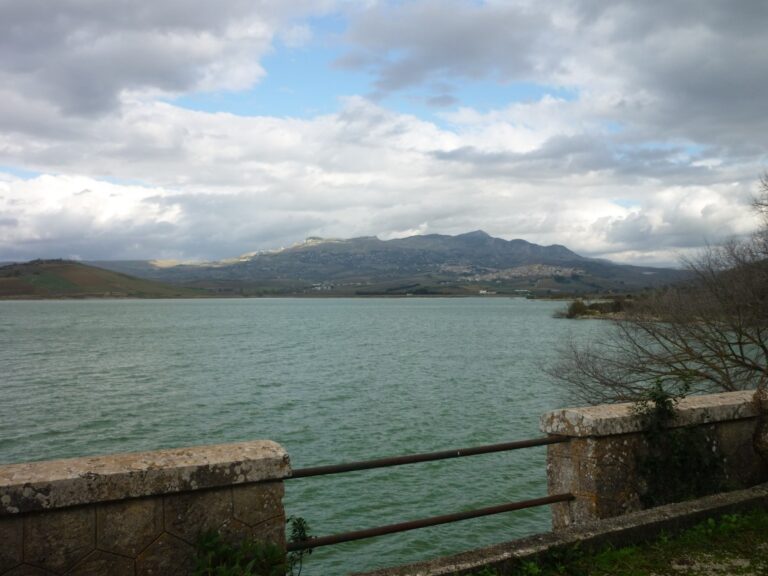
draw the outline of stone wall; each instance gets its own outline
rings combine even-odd
[[[553,411],[542,416],[541,429],[548,434],[569,437],[569,442],[549,446],[547,460],[548,490],[550,494],[573,493],[575,501],[552,505],[554,530],[598,519],[617,516],[642,509],[642,495],[646,487],[638,470],[639,459],[648,449],[643,429],[643,419],[632,411],[633,404],[615,404]],[[758,410],[753,400],[754,391],[744,391],[686,398],[678,404],[675,419],[670,427],[698,427],[709,444],[708,448],[720,458],[722,478],[712,479],[731,489],[744,488],[768,481],[768,468],[765,461],[754,450],[753,437],[756,431]]]
[[[125,576],[155,575],[170,576],[189,574],[194,562],[196,539],[201,532],[216,528],[226,539],[239,540],[245,538],[285,545],[285,523],[282,479],[290,475],[289,459],[282,447],[268,440],[233,444],[0,466],[0,576],[96,575]]]

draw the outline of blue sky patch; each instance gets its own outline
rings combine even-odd
[[[0,165],[0,173],[4,173],[25,180],[33,179],[41,175],[42,172],[33,171],[24,169],[17,166]]]
[[[476,109],[481,113],[504,108],[512,103],[537,101],[548,95],[561,100],[572,101],[578,99],[578,91],[567,87],[549,86],[528,82],[503,82],[493,78],[461,79],[445,83],[430,83],[384,94],[376,94],[375,77],[371,72],[361,69],[352,69],[336,64],[347,50],[341,37],[346,23],[340,15],[309,19],[312,38],[305,46],[291,47],[278,37],[271,51],[259,61],[267,74],[250,90],[210,92],[191,94],[168,100],[172,104],[189,109],[211,113],[224,112],[246,116],[264,116],[308,118],[335,112],[340,108],[342,98],[352,96],[365,96],[394,111],[414,115],[442,126],[440,113],[460,106]]]

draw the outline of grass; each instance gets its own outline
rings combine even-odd
[[[702,575],[763,576],[768,575],[768,511],[756,510],[745,514],[725,515],[718,520],[710,519],[673,537],[663,533],[657,540],[644,544],[619,548],[608,547],[597,551],[587,551],[576,548],[550,552],[535,561],[525,561],[509,574],[513,576],[633,576]],[[486,569],[473,574],[473,576],[500,576],[502,572]]]
[[[46,272],[42,272],[27,277],[27,281],[34,287],[43,291],[55,293],[70,293],[78,291],[78,286],[67,279],[60,276],[54,273]]]
[[[0,298],[72,298],[115,297],[154,298],[199,297],[208,295],[204,291],[178,286],[167,285],[153,281],[136,278],[76,262],[57,260],[38,260],[27,263],[9,265],[0,267]]]

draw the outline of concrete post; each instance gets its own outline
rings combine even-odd
[[[641,496],[645,487],[637,472],[638,457],[646,450],[642,419],[633,412],[631,403],[554,410],[541,417],[541,430],[547,434],[570,437],[569,442],[549,446],[547,460],[548,490],[550,494],[573,493],[575,501],[552,505],[553,528],[557,530],[592,520],[617,516],[641,509]],[[753,400],[754,390],[685,398],[679,402],[672,427],[701,426],[706,428],[709,436],[713,439],[711,449],[722,455],[724,479],[734,489],[753,486],[768,479],[768,468],[755,452],[753,438],[757,423],[757,409]]]
[[[148,575],[181,576],[191,572],[195,556],[194,545],[199,533],[215,528],[228,540],[253,539],[285,546],[285,516],[282,503],[283,489],[282,479],[290,475],[289,459],[282,447],[269,440],[233,444],[8,465],[0,466],[0,575],[32,574],[130,576]]]

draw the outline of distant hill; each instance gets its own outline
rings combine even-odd
[[[309,238],[304,242],[285,249],[253,253],[220,262],[172,265],[147,261],[103,261],[93,263],[102,267],[150,279],[200,287],[221,292],[236,291],[247,294],[311,293],[316,292],[343,295],[406,294],[475,294],[479,292],[553,294],[616,291],[633,291],[672,283],[684,279],[687,273],[679,270],[619,265],[607,261],[583,257],[560,245],[542,246],[519,239],[507,240],[492,237],[481,230],[455,236],[432,234],[385,241],[372,237],[341,239]]]
[[[0,267],[0,298],[7,299],[62,298],[90,298],[101,297],[116,298],[123,297],[146,298],[163,298],[196,297],[202,295],[201,291],[178,286],[171,286],[150,280],[142,279],[76,262],[63,260],[36,260],[26,263],[10,264]]]

